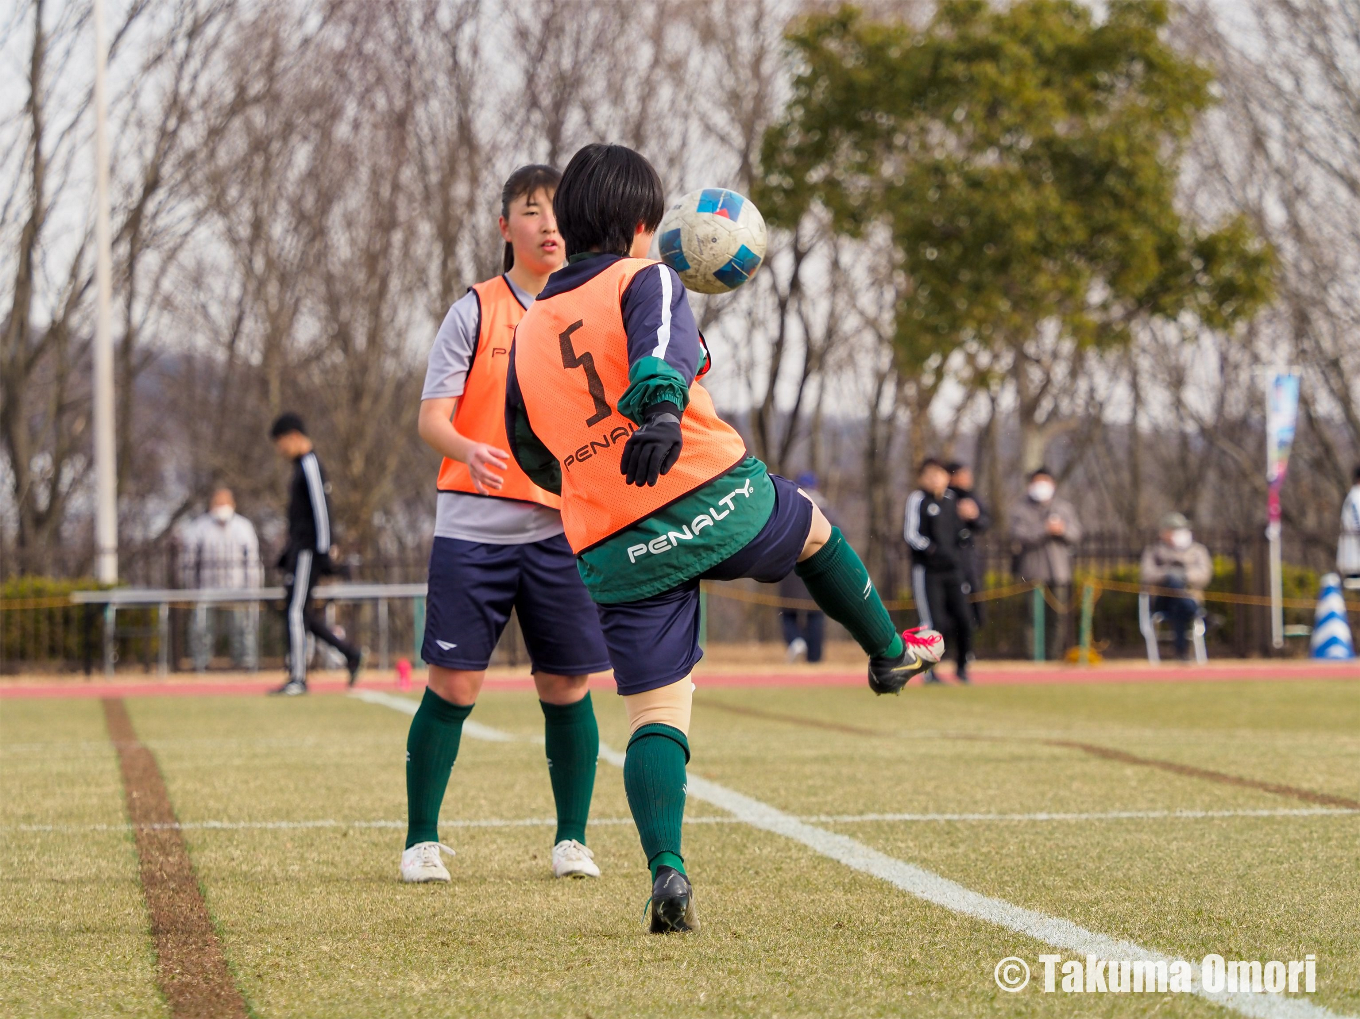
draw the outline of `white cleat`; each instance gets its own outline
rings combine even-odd
[[[451,877],[441,858],[441,851],[453,856],[455,851],[439,842],[429,841],[418,843],[403,851],[400,866],[400,880],[406,883],[449,882]]]
[[[601,871],[593,859],[593,853],[584,845],[575,840],[564,840],[554,845],[552,853],[552,863],[554,875],[558,878],[569,877],[600,877]]]
[[[805,657],[808,650],[807,642],[801,637],[796,637],[793,641],[788,644],[786,652],[786,660],[789,662],[795,662],[801,657]]]

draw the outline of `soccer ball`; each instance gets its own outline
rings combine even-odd
[[[670,205],[659,226],[659,247],[661,259],[678,273],[686,288],[699,293],[716,294],[730,292],[748,281],[762,263],[766,250],[766,225],[758,209],[742,195],[727,189],[707,188],[689,193]]]

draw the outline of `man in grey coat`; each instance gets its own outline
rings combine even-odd
[[[1213,571],[1212,559],[1205,545],[1194,541],[1187,517],[1177,512],[1166,514],[1161,520],[1158,540],[1146,548],[1141,558],[1140,569],[1141,582],[1146,586],[1160,589],[1151,599],[1150,611],[1163,615],[1172,626],[1177,657],[1184,662],[1189,656],[1188,633],[1202,607],[1204,589],[1212,579]]]
[[[1015,558],[1013,571],[1019,578],[1045,585],[1049,595],[1048,614],[1055,617],[1048,627],[1047,648],[1049,657],[1060,658],[1070,642],[1070,603],[1072,583],[1071,548],[1082,538],[1082,529],[1071,503],[1056,496],[1056,485],[1052,473],[1044,466],[1029,475],[1026,497],[1010,509],[1009,524]],[[1059,612],[1053,609],[1054,602],[1062,608]]]

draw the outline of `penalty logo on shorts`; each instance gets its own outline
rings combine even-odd
[[[677,546],[681,540],[692,540],[705,527],[714,526],[735,510],[734,499],[739,495],[749,499],[754,491],[748,478],[741,487],[735,488],[727,495],[718,500],[718,506],[726,506],[727,510],[721,510],[716,506],[696,516],[691,524],[682,526],[680,530],[670,530],[646,543],[639,543],[628,547],[629,563],[635,563],[640,556],[650,554],[654,555],[664,553]]]

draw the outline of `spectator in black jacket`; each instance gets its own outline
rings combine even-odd
[[[988,531],[992,523],[991,515],[975,494],[972,468],[965,464],[954,462],[945,465],[950,475],[949,490],[954,494],[961,523],[959,542],[961,552],[960,567],[964,580],[966,593],[971,595],[983,589],[983,576],[977,560],[976,540],[978,536]],[[983,620],[983,603],[970,600],[974,629],[981,627]]]
[[[307,692],[307,659],[306,636],[308,632],[337,649],[345,657],[351,686],[356,682],[361,662],[361,652],[330,630],[315,610],[310,597],[319,576],[334,573],[328,494],[329,486],[300,417],[293,413],[284,413],[274,423],[269,434],[279,454],[295,463],[287,508],[288,540],[277,564],[285,575],[288,679],[273,693],[298,696]]]
[[[968,656],[971,649],[972,611],[967,597],[961,565],[960,533],[961,527],[957,501],[949,488],[950,474],[939,460],[928,458],[921,465],[918,476],[919,488],[907,498],[903,535],[911,549],[913,588],[920,625],[946,634],[946,646],[954,648],[957,656],[956,679],[968,683]],[[939,682],[933,671],[926,673],[925,682]]]

